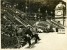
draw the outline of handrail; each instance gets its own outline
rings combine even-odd
[[[23,23],[17,18],[13,17],[10,13],[6,12],[9,16],[12,16],[10,17],[12,18],[8,17],[13,23],[13,20],[11,20],[11,18],[17,20],[19,22],[25,26],[25,27],[27,26]]]
[[[62,27],[61,27],[50,20],[47,20],[51,23],[53,24],[51,25],[55,25],[53,26],[60,28],[64,28]]]
[[[29,24],[26,22],[22,19],[12,10],[12,11],[16,16],[18,18],[25,23]]]
[[[55,23],[61,27],[65,28],[64,27],[64,26],[56,21],[52,20],[51,21]]]
[[[32,25],[26,17],[26,20],[22,20],[24,21],[31,25],[32,27]],[[14,9],[13,7],[13,10],[16,10],[20,12],[20,14],[25,13],[23,12],[18,9]],[[20,18],[21,18],[21,17],[20,16]]]
[[[58,27],[50,21],[48,20],[45,21],[51,25],[53,25],[53,27]]]

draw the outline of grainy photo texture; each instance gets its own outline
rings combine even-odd
[[[67,37],[65,32],[66,24],[66,17],[67,19],[66,14],[66,1],[64,0],[1,0],[1,49],[20,49],[24,50],[28,49],[33,50],[67,50],[67,44],[66,46],[67,42],[66,44],[67,40]]]

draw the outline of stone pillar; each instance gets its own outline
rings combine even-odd
[[[65,19],[66,23],[65,21],[66,25],[65,30],[65,34],[67,34],[67,0],[66,1],[66,21]]]
[[[55,11],[55,19],[56,21],[61,23],[61,24],[65,26],[65,20],[63,15],[64,11],[63,13],[65,5],[61,2],[58,2],[60,3],[56,6]]]

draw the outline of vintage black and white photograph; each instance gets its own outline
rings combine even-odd
[[[67,26],[66,21],[67,21],[66,8],[67,1],[65,0],[1,0],[1,49],[16,49],[27,50],[31,49],[29,50],[67,50],[67,35],[66,30]]]

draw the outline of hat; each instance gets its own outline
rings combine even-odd
[[[29,23],[27,26],[28,27],[30,27]]]

